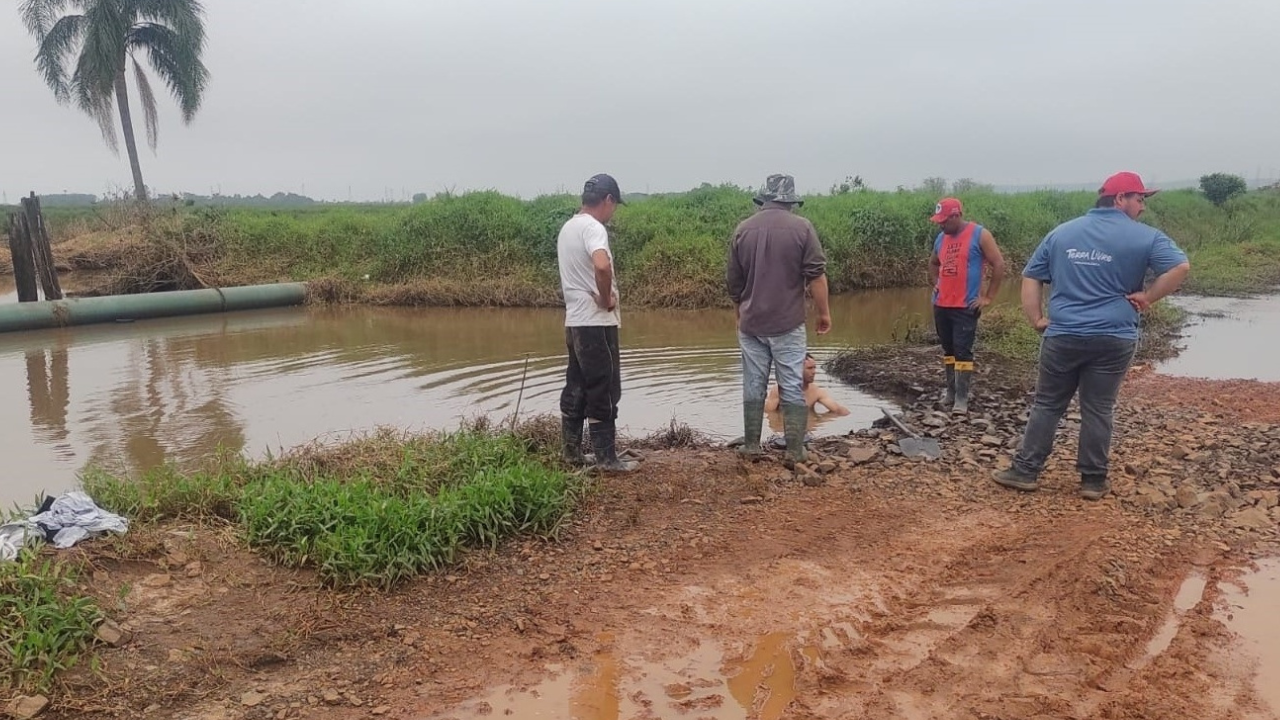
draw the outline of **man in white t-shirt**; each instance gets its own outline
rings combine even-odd
[[[567,380],[561,396],[563,458],[571,464],[584,465],[587,461],[582,452],[583,422],[588,420],[596,467],[610,471],[631,471],[637,463],[619,459],[616,450],[616,427],[617,407],[621,393],[618,293],[606,226],[623,200],[616,180],[607,174],[598,174],[585,181],[580,211],[564,224],[559,234],[557,248],[561,286],[566,309],[565,331],[568,354]]]

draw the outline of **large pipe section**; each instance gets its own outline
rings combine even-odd
[[[0,333],[199,314],[283,307],[302,304],[306,296],[307,283],[282,283],[180,291],[78,298],[0,305]]]

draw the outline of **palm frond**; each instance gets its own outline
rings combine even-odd
[[[110,83],[109,89],[105,90],[101,87],[101,81],[89,68],[85,66],[83,54],[70,83],[73,97],[78,108],[90,116],[97,122],[104,141],[114,153],[118,153],[119,145],[115,127],[114,111],[115,107],[114,81]]]
[[[131,29],[128,42],[131,50],[146,50],[152,68],[164,82],[177,101],[181,109],[184,122],[190,123],[198,110],[210,74],[200,58],[200,49],[171,28],[155,23],[140,23]]]
[[[111,0],[99,0],[91,5],[85,15],[85,31],[77,66],[83,82],[95,86],[105,93],[112,92],[116,75],[125,69],[126,52],[125,37],[128,29],[116,3]]]
[[[178,35],[182,40],[197,56],[203,51],[205,42],[204,19],[204,8],[201,0],[134,0],[133,4],[139,21],[149,22],[166,26]]]
[[[85,18],[81,15],[66,15],[57,20],[42,37],[35,59],[38,69],[58,101],[64,103],[68,101],[70,96],[66,65],[85,32]]]
[[[126,51],[124,41],[127,28],[120,27],[123,20],[118,3],[112,0],[98,0],[89,7],[85,15],[86,31],[71,83],[75,103],[80,109],[96,119],[102,127],[104,139],[114,148],[116,143],[114,130],[110,128],[110,108],[114,103],[116,79],[125,72]]]
[[[25,27],[38,41],[42,41],[44,37],[54,25],[60,14],[70,6],[83,7],[83,0],[26,0],[19,5],[19,12]]]
[[[135,78],[139,93],[139,100],[143,110],[145,128],[149,145],[154,153],[158,143],[158,114],[156,100],[148,79],[142,67],[135,58],[132,63],[135,71]]]

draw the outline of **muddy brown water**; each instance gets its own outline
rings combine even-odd
[[[175,318],[0,335],[0,407],[6,408],[0,446],[9,468],[0,481],[0,504],[28,506],[40,492],[55,493],[73,487],[79,472],[89,465],[136,472],[165,463],[192,464],[222,448],[257,456],[316,440],[336,440],[383,425],[408,430],[456,427],[465,417],[509,417],[519,403],[520,416],[557,411],[565,360],[562,312],[550,309],[420,309],[349,307],[345,308],[297,308]],[[668,426],[673,419],[723,441],[741,434],[740,363],[732,314],[728,311],[626,311],[622,329],[624,390],[619,423],[628,434],[641,436]],[[908,320],[927,321],[928,291],[890,290],[843,296],[833,299],[834,329],[827,337],[809,336],[819,363],[843,347],[890,340]],[[848,416],[812,415],[814,434],[843,433],[868,424],[891,404],[839,383],[819,370],[818,382],[851,411]],[[766,432],[781,431],[781,418],[773,417]]]
[[[1270,382],[1280,381],[1280,364],[1273,360],[1280,352],[1280,335],[1274,331],[1280,324],[1280,303],[1275,296],[1243,298],[1179,297],[1174,302],[1190,313],[1181,343],[1182,349],[1178,356],[1161,365],[1161,372],[1172,375],[1216,379],[1249,379]]]
[[[551,677],[533,686],[500,686],[458,708],[433,716],[429,720],[469,720],[492,716],[516,720],[540,718],[583,720],[618,720],[622,718],[654,717],[652,710],[659,702],[674,707],[681,717],[686,714],[706,720],[779,720],[795,695],[796,670],[788,645],[793,639],[788,633],[775,633],[759,638],[755,650],[745,659],[724,660],[724,649],[712,642],[701,643],[690,653],[653,662],[635,656],[620,660],[613,652],[603,652],[590,660],[587,672],[571,672],[558,663],[547,667]],[[805,647],[800,650],[810,659],[817,659],[817,648]]]
[[[564,361],[562,313],[552,309],[416,309],[355,307],[351,308],[297,308],[189,317],[0,335],[0,407],[9,410],[0,422],[0,445],[10,470],[0,477],[0,507],[29,506],[40,493],[55,493],[74,487],[78,474],[89,465],[136,473],[164,463],[192,464],[222,448],[258,457],[315,440],[330,441],[383,426],[413,430],[456,427],[465,417],[508,417],[519,405],[520,416],[557,411]],[[643,436],[677,420],[721,441],[740,435],[740,364],[732,316],[727,310],[653,311],[624,309],[622,334],[624,385],[619,422],[626,433]],[[1271,352],[1276,336],[1264,330],[1280,319],[1280,303],[1271,298],[1239,300],[1181,298],[1177,301],[1195,313],[1182,354],[1161,367],[1171,374],[1280,380]],[[833,297],[834,330],[826,336],[809,335],[820,363],[842,348],[891,340],[909,324],[929,324],[928,290],[894,289]],[[819,370],[818,382],[851,411],[848,416],[811,415],[813,434],[838,434],[870,424],[890,402],[843,385]],[[17,302],[11,286],[0,288],[0,303]],[[781,432],[781,418],[773,416],[765,435]]]
[[[1259,562],[1256,570],[1247,574],[1237,581],[1224,586],[1226,606],[1222,614],[1228,628],[1240,636],[1244,650],[1254,664],[1254,684],[1260,698],[1276,716],[1280,716],[1280,611],[1280,559],[1273,558]]]

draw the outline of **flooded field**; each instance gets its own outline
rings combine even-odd
[[[0,402],[11,410],[0,446],[13,470],[0,480],[0,504],[30,503],[37,493],[67,490],[86,464],[136,471],[167,462],[193,463],[222,447],[258,456],[318,439],[335,439],[383,425],[410,430],[454,427],[467,416],[509,416],[519,406],[521,415],[558,411],[558,395],[563,382],[564,344],[561,312],[543,309],[399,309],[354,307],[287,309],[169,319],[0,336]],[[740,434],[740,365],[732,316],[728,311],[624,311],[622,332],[624,389],[619,422],[627,434],[645,435],[678,420],[725,441]],[[833,300],[834,331],[810,340],[820,362],[841,347],[889,340],[909,316],[922,323],[928,311],[928,292],[899,290],[844,296]],[[834,381],[819,370],[818,382],[851,411],[847,417],[813,416],[815,434],[847,432],[879,418],[881,401]],[[769,422],[780,433],[780,417]]]

